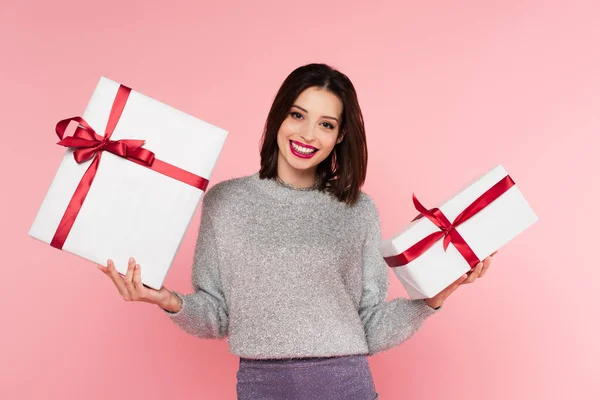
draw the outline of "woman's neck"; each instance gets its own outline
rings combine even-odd
[[[295,187],[302,188],[309,188],[314,186],[316,177],[315,169],[308,170],[304,171],[292,171],[282,168],[278,168],[277,176],[284,182]]]

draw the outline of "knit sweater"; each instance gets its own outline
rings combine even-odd
[[[398,345],[413,335],[428,317],[441,311],[431,307],[422,299],[413,300],[401,297],[386,302],[388,287],[388,267],[378,249],[381,239],[379,212],[372,198],[361,190],[358,202],[350,207],[327,192],[294,190],[271,179],[260,179],[257,172],[251,175],[229,179],[215,184],[203,195],[201,219],[193,260],[192,273],[193,293],[172,292],[182,300],[182,308],[176,313],[163,310],[175,324],[191,335],[209,339],[227,338],[230,352],[240,357],[256,358],[318,357],[357,354],[372,355]]]

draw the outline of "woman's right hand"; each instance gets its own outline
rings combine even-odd
[[[107,266],[97,264],[98,268],[112,280],[125,301],[135,301],[146,302],[151,304],[155,304],[162,308],[172,312],[176,312],[181,308],[179,302],[171,292],[163,286],[160,290],[155,290],[144,285],[141,280],[141,267],[135,263],[135,259],[132,256],[129,260],[127,271],[125,276],[121,275],[116,269],[112,260],[107,260]]]

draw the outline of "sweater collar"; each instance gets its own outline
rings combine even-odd
[[[330,201],[338,201],[331,194],[324,191],[314,190],[306,191],[298,190],[281,185],[274,179],[266,178],[262,180],[259,176],[259,172],[256,172],[249,176],[248,175],[249,182],[263,194],[279,201],[293,203],[304,203]]]

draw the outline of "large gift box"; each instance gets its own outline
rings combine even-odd
[[[413,203],[420,214],[402,230],[380,244],[379,250],[402,284],[410,298],[415,299],[429,298],[433,297],[474,267],[481,261],[505,245],[537,221],[538,218],[512,179],[500,164],[472,182],[450,199],[430,209],[425,208],[413,194]]]
[[[57,144],[68,147],[29,231],[31,237],[95,263],[106,265],[107,258],[114,260],[116,268],[121,274],[126,274],[128,258],[132,255],[140,265],[142,282],[151,288],[160,289],[194,213],[204,193],[227,136],[227,131],[176,109],[109,79],[101,77],[82,116],[59,121],[55,130],[60,140]],[[67,128],[75,127],[71,136],[67,136]]]

